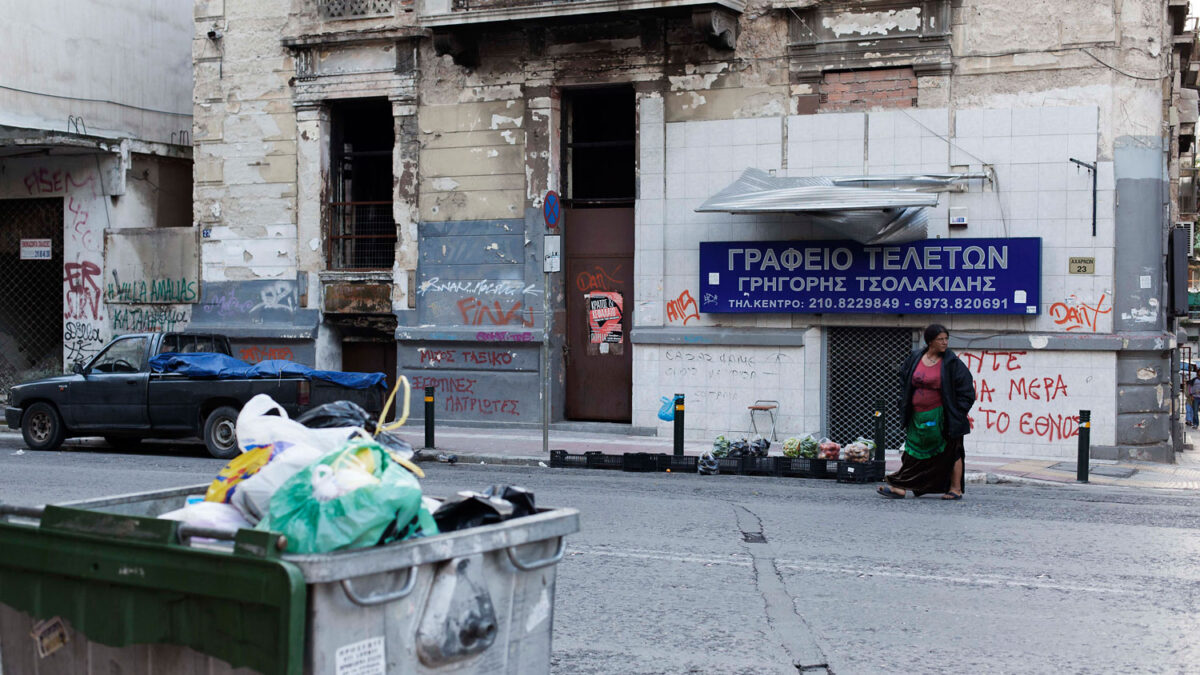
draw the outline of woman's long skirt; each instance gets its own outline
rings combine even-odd
[[[948,438],[945,450],[937,455],[927,459],[918,459],[905,453],[901,454],[901,469],[885,477],[886,482],[894,487],[910,490],[917,496],[929,493],[944,493],[950,490],[955,462],[962,458],[964,463],[960,469],[960,485],[965,493],[965,485],[963,481],[965,470],[965,454],[962,437]]]

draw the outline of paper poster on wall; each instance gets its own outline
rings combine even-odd
[[[588,313],[589,331],[589,354],[623,354],[623,335],[622,322],[623,306],[622,295],[618,292],[605,291],[584,294]]]

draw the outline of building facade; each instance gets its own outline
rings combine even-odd
[[[26,378],[59,373],[93,357],[112,335],[147,330],[165,330],[186,325],[199,294],[198,242],[192,218],[191,183],[191,14],[177,3],[117,1],[101,5],[55,2],[10,7],[5,14],[6,37],[0,44],[0,62],[5,63],[0,94],[0,273],[9,289],[0,303],[0,392]]]
[[[689,440],[750,434],[749,405],[773,402],[779,438],[808,432],[844,441],[870,431],[877,406],[898,445],[896,368],[928,322],[944,323],[977,379],[972,451],[1015,456],[1074,457],[1080,410],[1091,411],[1094,456],[1171,460],[1181,441],[1174,374],[1187,252],[1172,255],[1195,108],[1185,1],[1003,3],[996,0],[834,1],[680,0],[557,2],[498,0],[199,0],[195,17],[195,220],[200,233],[201,296],[190,322],[229,332],[250,357],[283,356],[329,368],[384,370],[436,389],[438,419],[462,424],[541,425],[545,381],[553,420],[607,422],[671,433],[657,415],[664,397],[685,394]],[[916,241],[882,231],[850,243],[848,203],[708,206],[745,175],[794,197],[791,188],[921,187],[888,195],[904,205],[878,210],[925,231]],[[552,253],[559,271],[543,272]]]

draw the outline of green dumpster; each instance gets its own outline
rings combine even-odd
[[[4,675],[32,673],[260,673],[264,675],[414,673],[548,673],[556,564],[562,557],[565,535],[578,531],[578,513],[572,509],[540,509],[537,514],[490,525],[378,547],[318,555],[283,555],[280,534],[247,530],[224,532],[191,527],[155,516],[182,506],[189,495],[204,494],[205,485],[35,508],[0,506],[0,662]]]

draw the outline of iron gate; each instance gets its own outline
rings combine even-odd
[[[898,410],[901,391],[898,372],[901,364],[913,348],[913,333],[907,329],[877,328],[829,328],[827,335],[827,428],[831,439],[844,444],[860,436],[872,438],[874,434],[874,412],[877,401],[883,401],[886,447],[892,449],[902,447],[904,436]]]
[[[0,398],[7,402],[10,388],[24,380],[63,373],[63,230],[64,226],[63,199],[0,200],[0,287],[6,290],[0,298]],[[21,239],[50,240],[50,258],[21,260]]]

